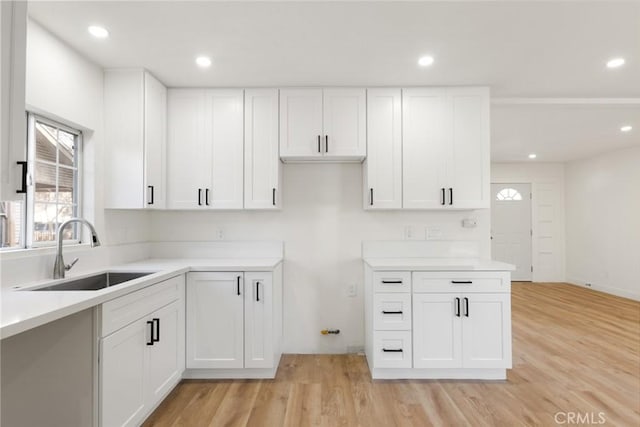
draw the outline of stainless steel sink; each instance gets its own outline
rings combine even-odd
[[[72,280],[49,286],[32,289],[30,291],[90,291],[103,289],[152,274],[154,272],[107,272],[79,279]]]

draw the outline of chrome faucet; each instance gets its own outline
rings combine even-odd
[[[91,247],[96,247],[101,245],[94,226],[90,222],[82,218],[72,218],[60,224],[57,230],[57,253],[54,266],[53,277],[55,279],[60,279],[65,277],[65,272],[71,269],[79,259],[77,257],[70,265],[65,265],[62,252],[63,244],[63,240],[62,233],[66,226],[72,223],[81,223],[87,225],[91,232]]]

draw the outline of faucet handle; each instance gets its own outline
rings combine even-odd
[[[67,271],[69,270],[78,262],[79,258],[75,258],[71,263],[65,266],[65,270]]]

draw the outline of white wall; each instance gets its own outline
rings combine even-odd
[[[532,227],[533,235],[532,244],[533,282],[565,282],[565,214],[564,163],[546,163],[529,162],[525,163],[493,163],[491,167],[491,183],[532,183]]]
[[[217,230],[221,229],[226,240],[281,240],[285,242],[284,285],[284,335],[286,352],[343,352],[350,346],[362,346],[364,342],[362,294],[363,268],[361,257],[361,241],[366,240],[403,240],[405,225],[412,225],[417,235],[424,240],[424,226],[429,225],[442,227],[443,239],[475,240],[480,242],[482,256],[489,257],[489,210],[464,212],[369,212],[362,209],[362,164],[288,164],[284,166],[283,210],[278,212],[152,212],[151,217],[152,236],[156,241],[217,240]],[[477,217],[479,225],[474,229],[462,229],[460,222],[466,216]],[[320,336],[320,329],[337,327],[342,333],[337,336]],[[358,284],[358,295],[354,299],[347,296],[348,284]]]
[[[567,280],[572,283],[583,285],[590,283],[592,288],[618,295],[640,300],[640,146],[612,152],[588,159],[568,163],[566,167],[566,216],[567,238]]]
[[[103,245],[118,245],[148,241],[149,236],[148,215],[142,211],[103,211],[103,166],[101,161],[105,147],[109,145],[103,138],[103,70],[73,50],[34,21],[29,19],[27,35],[26,105],[28,110],[65,123],[83,131],[83,176],[84,180],[82,216],[94,222]],[[53,265],[54,250],[25,251],[21,254],[2,254],[2,287],[15,283],[14,267],[23,265],[18,258],[29,258],[35,267],[27,272],[30,280],[47,277],[50,273],[40,266],[47,264]],[[86,256],[78,255],[81,259],[74,271],[100,266],[98,260],[82,261]],[[145,254],[136,255],[127,251],[132,256],[139,257]],[[111,253],[102,249],[101,254]]]

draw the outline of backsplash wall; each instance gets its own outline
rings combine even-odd
[[[226,212],[204,211],[151,211],[151,239],[155,241],[198,241],[219,240],[220,231],[224,240],[282,240],[285,246],[284,283],[284,351],[294,353],[337,353],[347,351],[349,347],[362,345],[364,341],[362,292],[363,268],[361,257],[361,244],[363,240],[403,240],[406,226],[413,227],[413,239],[425,239],[425,226],[440,227],[443,240],[474,240],[480,242],[481,256],[490,258],[489,211],[436,212],[422,211],[364,211],[362,205],[362,164],[288,164],[284,166],[283,207],[282,211],[230,211]],[[478,226],[472,229],[462,228],[461,221],[469,216],[478,219]],[[342,333],[337,336],[321,336],[319,331],[325,328],[338,328]],[[357,283],[358,293],[356,297],[347,297],[347,286]]]

